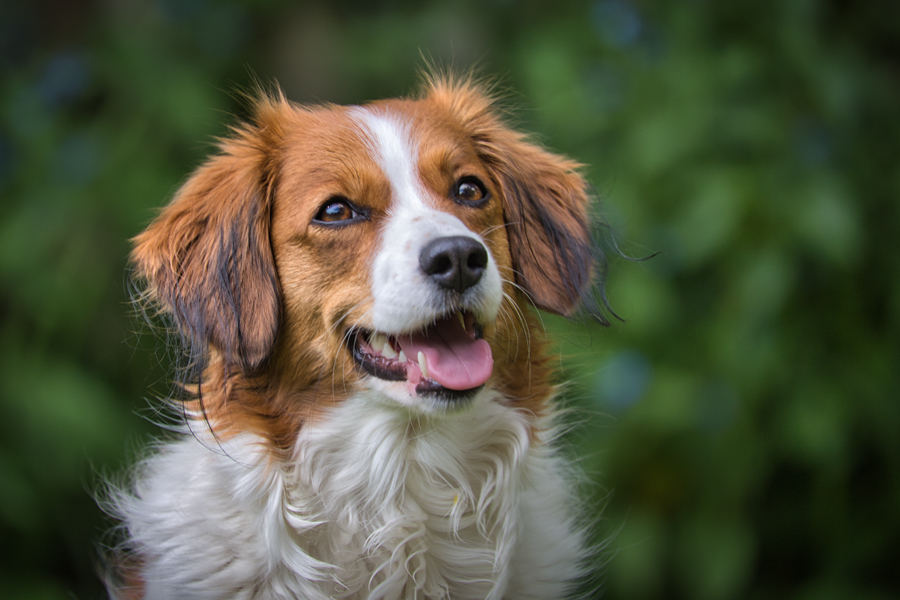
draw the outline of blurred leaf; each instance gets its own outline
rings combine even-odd
[[[751,574],[749,565],[753,563],[754,537],[745,524],[732,521],[722,521],[711,515],[698,515],[693,519],[688,521],[680,534],[675,552],[688,597],[700,599],[723,599],[740,597]]]

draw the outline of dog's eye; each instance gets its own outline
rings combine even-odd
[[[360,210],[354,207],[350,201],[341,197],[334,197],[325,202],[314,217],[314,222],[321,224],[347,224],[365,219],[366,215]]]
[[[488,193],[483,183],[475,177],[465,177],[457,181],[454,187],[453,194],[456,200],[465,204],[478,206],[488,199]]]

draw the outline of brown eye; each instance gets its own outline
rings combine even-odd
[[[478,206],[488,199],[488,193],[481,181],[474,177],[464,177],[457,182],[454,187],[454,196],[457,201],[467,204]]]
[[[339,197],[334,197],[325,202],[314,217],[313,222],[325,225],[342,225],[352,223],[367,219],[365,213],[353,206],[351,202],[345,198]]]

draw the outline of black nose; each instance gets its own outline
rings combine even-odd
[[[484,246],[476,240],[465,236],[453,236],[435,239],[423,248],[419,258],[420,265],[424,272],[442,287],[451,290],[455,290],[461,293],[478,283],[488,263],[488,254]]]

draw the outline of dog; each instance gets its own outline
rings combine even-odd
[[[161,442],[137,467],[130,484],[112,488],[107,505],[125,532],[110,593],[115,598],[170,599],[559,599],[571,594],[593,562],[586,526],[581,522],[574,469],[558,450],[557,374],[536,308],[570,317],[596,292],[603,257],[592,242],[587,185],[576,162],[549,152],[505,124],[490,92],[474,79],[432,75],[419,96],[355,106],[298,106],[277,90],[258,94],[252,118],[234,128],[135,242],[132,259],[143,302],[169,319],[183,341],[188,369],[183,398],[173,404],[185,417],[176,438]]]

